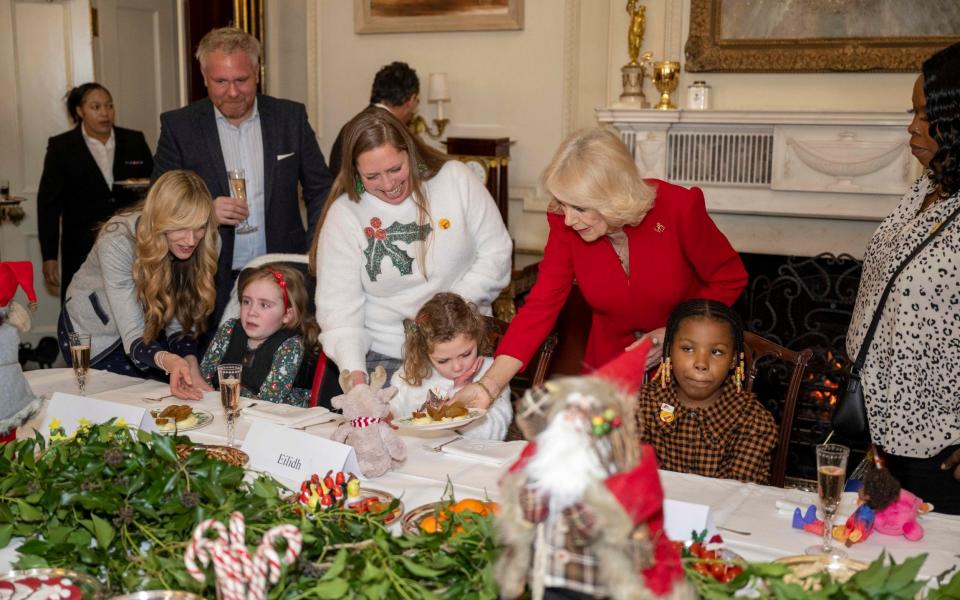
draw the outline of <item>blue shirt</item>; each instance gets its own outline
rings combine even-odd
[[[238,126],[234,125],[214,106],[219,139],[225,163],[224,178],[228,170],[243,169],[246,182],[247,203],[250,214],[247,219],[248,224],[258,229],[252,233],[236,233],[233,251],[232,267],[235,271],[241,269],[253,258],[266,254],[265,217],[264,165],[261,123],[257,105],[255,100],[252,114]]]

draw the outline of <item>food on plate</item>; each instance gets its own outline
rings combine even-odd
[[[423,517],[417,524],[420,531],[424,533],[434,533],[441,529],[446,522],[450,520],[450,513],[456,513],[468,519],[473,515],[479,515],[483,517],[490,515],[498,515],[500,511],[500,505],[492,501],[485,501],[473,498],[467,498],[449,504],[443,509],[437,510]],[[454,534],[463,531],[462,525],[455,525]]]
[[[185,429],[194,426],[199,422],[191,406],[185,405],[179,405],[173,404],[161,410],[150,411],[158,428],[162,432],[170,432],[180,429]]]
[[[353,473],[335,472],[331,470],[322,478],[317,474],[312,474],[310,478],[301,483],[298,503],[310,513],[315,513],[336,508],[347,508],[361,514],[369,513],[374,514],[387,512],[394,499],[388,493],[371,490],[361,490],[360,481]],[[385,522],[391,522],[398,516],[399,511],[395,508],[383,517]]]
[[[430,402],[426,403],[422,410],[413,413],[411,422],[415,424],[427,424],[437,422],[449,421],[469,415],[469,411],[462,402],[458,401],[445,406],[441,405],[437,406]]]

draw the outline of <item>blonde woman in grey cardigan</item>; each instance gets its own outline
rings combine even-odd
[[[58,326],[59,341],[65,358],[70,365],[69,332],[91,333],[91,367],[129,375],[162,379],[169,375],[171,393],[183,399],[199,399],[208,388],[199,372],[196,339],[204,330],[215,303],[214,276],[216,272],[219,238],[211,197],[205,183],[192,171],[174,170],[159,177],[150,190],[144,203],[111,218],[101,229],[92,251],[70,284]]]

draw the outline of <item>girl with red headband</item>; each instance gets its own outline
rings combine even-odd
[[[258,267],[244,270],[239,277],[237,288],[240,306],[240,318],[228,320],[221,326],[203,358],[200,371],[210,385],[217,386],[217,366],[222,363],[242,364],[241,395],[277,403],[307,406],[310,394],[310,387],[299,387],[297,376],[305,356],[317,351],[317,336],[319,329],[314,318],[307,310],[308,294],[302,274],[298,270],[276,263],[268,263]]]

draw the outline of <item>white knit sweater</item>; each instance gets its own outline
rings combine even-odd
[[[442,376],[435,370],[418,386],[412,386],[402,380],[402,369],[392,377],[391,385],[398,388],[398,394],[389,402],[395,418],[399,419],[408,417],[425,402],[429,390],[438,389],[449,397],[460,388],[454,388],[453,381]],[[505,386],[496,400],[489,408],[485,416],[469,424],[461,430],[463,436],[471,439],[504,440],[513,415],[509,386]],[[477,372],[482,374],[491,366],[493,359],[485,356],[482,366]]]
[[[345,194],[333,201],[323,225],[318,245],[316,305],[324,352],[343,370],[365,370],[368,349],[399,359],[404,337],[402,320],[414,317],[419,308],[436,293],[443,291],[453,292],[478,305],[483,312],[490,314],[490,305],[509,281],[512,244],[494,201],[477,177],[461,162],[451,159],[425,186],[430,213],[427,258],[427,280],[423,277],[418,258],[419,241],[406,241],[416,237],[417,209],[410,197],[398,205],[391,205],[366,192],[354,203]]]

